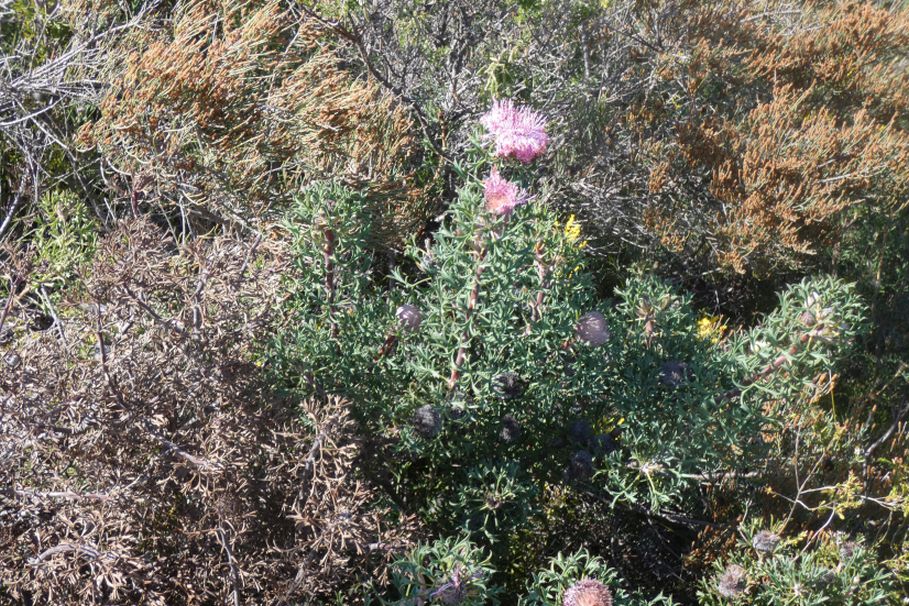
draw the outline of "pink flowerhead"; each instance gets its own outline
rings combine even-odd
[[[495,142],[496,147],[495,156],[504,158],[512,157],[525,164],[530,162],[545,152],[548,142],[548,136],[545,131],[545,119],[540,115],[527,108],[516,106],[509,100],[494,101],[491,109],[481,117],[480,121]]]
[[[518,185],[501,177],[497,168],[493,167],[489,176],[484,181],[484,194],[487,210],[496,215],[508,215],[519,205],[526,203],[527,199],[526,192],[520,189]]]
[[[563,596],[562,603],[563,606],[612,606],[613,602],[611,593],[607,587],[602,583],[596,580],[590,579],[585,579],[576,583],[567,590]]]

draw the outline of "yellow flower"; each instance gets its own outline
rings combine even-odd
[[[581,240],[581,228],[580,223],[577,222],[574,214],[571,214],[567,220],[563,229],[563,234],[570,243],[575,244],[579,248],[584,248],[587,244],[587,240]]]
[[[706,315],[697,320],[697,334],[699,338],[709,341],[713,344],[717,344],[722,338],[727,329],[726,325],[722,320],[722,316],[710,316]]]

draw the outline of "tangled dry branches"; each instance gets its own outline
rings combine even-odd
[[[408,543],[413,527],[407,519],[393,529],[369,485],[358,479],[352,465],[359,451],[345,401],[333,397],[299,403],[269,391],[254,343],[270,328],[277,296],[280,255],[270,241],[245,242],[223,237],[174,248],[148,221],[120,225],[103,243],[80,293],[57,305],[49,320],[31,308],[20,278],[25,265],[9,266],[11,294],[4,309],[3,372],[0,376],[0,565],[0,595],[26,603],[81,604],[279,604],[319,599],[365,579],[382,578],[386,559]]]

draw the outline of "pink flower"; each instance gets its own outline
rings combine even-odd
[[[496,148],[495,155],[502,158],[512,157],[523,163],[529,163],[546,151],[548,136],[545,131],[545,121],[543,117],[527,108],[516,106],[509,100],[494,101],[491,109],[481,117],[480,121],[495,142]]]
[[[562,602],[562,606],[612,606],[613,602],[611,593],[607,587],[602,583],[596,580],[590,579],[583,579],[570,587],[563,595]]]
[[[527,199],[526,192],[520,189],[518,185],[501,177],[497,168],[493,167],[489,176],[484,181],[484,194],[487,210],[496,215],[508,215],[519,205],[526,203]]]

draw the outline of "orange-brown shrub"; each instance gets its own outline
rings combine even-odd
[[[826,266],[849,226],[871,212],[890,216],[901,211],[909,189],[909,138],[906,128],[907,77],[904,66],[909,46],[909,10],[879,8],[867,2],[812,2],[796,8],[777,2],[730,3],[723,0],[704,4],[698,10],[678,12],[672,31],[680,32],[672,47],[649,63],[662,80],[685,92],[668,99],[655,94],[632,105],[627,115],[628,125],[638,134],[642,152],[651,167],[648,188],[657,195],[642,215],[646,228],[671,251],[689,256],[706,254],[709,266],[764,278],[778,272],[798,271],[813,265]]]
[[[735,157],[726,159],[712,168],[711,192],[729,208],[718,227],[718,234],[726,246],[719,258],[722,264],[740,272],[750,269],[766,276],[780,265],[786,270],[808,257],[835,247],[850,218],[845,211],[868,204],[877,212],[892,213],[898,211],[909,193],[909,137],[892,123],[882,124],[863,108],[844,122],[826,107],[807,112],[802,103],[812,91],[797,94],[787,87],[775,90],[773,99],[755,108],[750,114]]]
[[[100,106],[100,118],[84,127],[81,138],[85,145],[94,145],[135,190],[154,193],[191,214],[246,222],[288,199],[304,182],[332,175],[368,192],[386,237],[409,231],[424,212],[417,201],[422,189],[413,172],[420,156],[409,114],[372,80],[357,73],[334,52],[332,34],[315,20],[294,13],[286,4],[275,0],[250,3],[194,0],[177,4],[165,27],[127,37],[119,53],[113,53],[112,86]]]
[[[17,277],[28,268],[5,265],[14,294],[3,308],[0,393],[0,602],[53,604],[271,604],[323,602],[338,592],[384,575],[387,560],[410,543],[413,525],[377,505],[377,492],[358,477],[353,463],[360,451],[346,401],[329,396],[302,402],[274,393],[268,384],[256,348],[275,320],[283,252],[270,240],[252,244],[224,236],[174,248],[158,229],[142,220],[120,226],[102,242],[82,289],[58,305],[51,321],[35,314]]]

